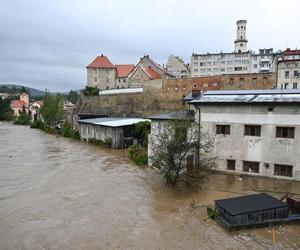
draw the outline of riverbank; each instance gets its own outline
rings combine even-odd
[[[252,177],[244,177],[240,181],[238,176],[217,174],[208,175],[197,191],[180,192],[166,186],[164,180],[153,170],[149,168],[142,169],[134,166],[128,158],[125,150],[113,150],[96,146],[85,142],[47,134],[24,126],[15,126],[8,123],[0,123],[0,225],[0,240],[2,249],[126,249],[224,249],[225,245],[233,249],[261,249],[272,248],[272,237],[270,228],[255,229],[230,233],[226,232],[213,221],[207,219],[205,208],[192,208],[191,204],[194,200],[197,205],[213,204],[213,200],[246,194],[261,192],[266,190],[276,197],[280,197],[282,190],[292,193],[298,193],[300,189],[299,183]],[[300,225],[290,225],[276,228],[276,241],[279,249],[296,249],[300,247]]]

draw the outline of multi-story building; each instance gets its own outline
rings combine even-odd
[[[278,58],[277,67],[277,88],[280,89],[291,89],[291,88],[295,89],[300,88],[300,50],[292,50],[288,49],[283,52],[283,55]]]
[[[136,66],[132,64],[112,64],[108,57],[102,55],[96,57],[92,63],[87,66],[87,86],[97,87],[101,89],[111,89],[126,88],[133,87],[142,86],[145,81],[153,80],[170,78],[174,78],[174,76],[165,70],[162,66],[157,63],[148,55],[147,55],[140,59]]]
[[[190,103],[195,113],[195,120],[198,125],[202,127],[205,132],[210,134],[214,139],[214,155],[217,159],[216,170],[234,173],[261,176],[300,181],[300,157],[299,153],[300,141],[300,90],[290,89],[292,90],[238,90],[210,91],[206,92]]]
[[[170,55],[166,66],[167,71],[177,78],[185,78],[190,77],[190,72],[189,65],[185,64],[182,58],[180,58],[177,56]]]
[[[235,74],[258,73],[267,73],[275,71],[274,63],[274,59],[278,53],[274,53],[272,48],[270,49],[259,49],[259,53],[257,54],[251,51],[247,50],[246,28],[247,20],[237,20],[236,40],[234,42],[235,48],[234,52],[226,53],[219,53],[193,54],[191,58],[191,71],[192,77],[205,76],[217,75],[224,74]]]

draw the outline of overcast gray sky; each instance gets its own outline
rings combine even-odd
[[[235,23],[239,18],[248,20],[247,28],[248,48],[252,50],[267,47],[272,47],[277,50],[289,47],[293,48],[300,47],[300,28],[299,24],[300,0],[253,0],[249,1],[215,0],[98,0],[1,0],[0,5],[0,83],[15,83],[33,87],[43,90],[47,88],[51,91],[62,91],[85,88],[86,80],[86,66],[98,55],[102,53],[108,56],[113,64],[126,63],[136,63],[145,54],[149,54],[160,64],[166,63],[169,54],[180,55],[188,62],[192,53],[215,52],[219,51],[228,52],[233,51],[233,41],[235,37]]]

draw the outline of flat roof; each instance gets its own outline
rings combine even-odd
[[[272,89],[268,90],[222,90],[208,91],[204,93],[190,102],[192,104],[213,104],[236,103],[245,103],[243,104],[251,103],[255,104],[264,103],[268,104],[271,103],[282,103],[286,104],[291,103],[300,103],[300,89],[293,89],[279,90]]]
[[[147,119],[154,120],[189,120],[193,120],[194,118],[194,112],[191,110],[185,110],[187,111],[174,112],[159,114],[147,117],[149,118]]]
[[[139,122],[146,121],[151,121],[147,119],[137,118],[93,118],[91,119],[83,119],[78,121],[79,123],[96,125],[101,126],[114,127],[118,127],[127,126],[135,124]]]
[[[215,202],[216,205],[224,209],[232,215],[236,215],[265,210],[276,209],[274,208],[288,207],[288,204],[285,203],[265,193],[260,193],[262,194],[258,194],[243,196],[232,198],[217,200]]]
[[[121,88],[119,89],[115,89],[103,90],[99,91],[99,95],[103,95],[116,94],[122,94],[139,93],[143,93],[143,88]]]

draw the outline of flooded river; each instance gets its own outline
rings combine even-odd
[[[176,191],[165,186],[164,182],[154,170],[138,168],[129,161],[123,151],[108,150],[89,144],[51,135],[22,126],[17,126],[6,123],[0,123],[0,249],[267,249],[273,249],[271,232],[270,228],[246,230],[230,233],[226,232],[213,221],[206,219],[206,208],[191,208],[192,200],[201,205],[211,204],[214,199],[266,191],[280,198],[282,190],[294,193],[300,193],[300,183],[293,183],[268,179],[242,177],[242,180],[235,176],[215,174],[209,176],[198,192]],[[290,225],[276,228],[276,249],[300,249],[300,225]]]

